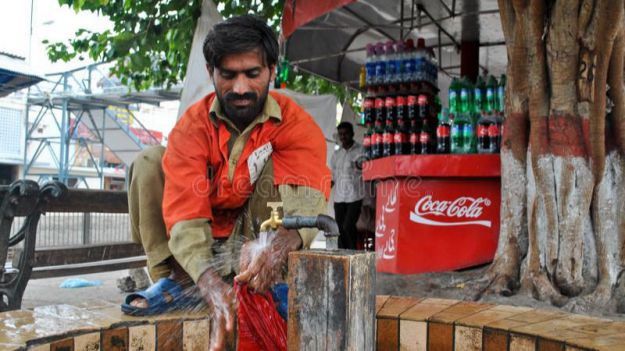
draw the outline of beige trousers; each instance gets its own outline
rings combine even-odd
[[[128,199],[132,240],[143,245],[147,258],[147,265],[151,279],[155,281],[170,274],[170,269],[166,261],[172,254],[168,246],[168,239],[162,213],[163,192],[165,179],[161,163],[165,148],[161,146],[155,146],[141,152],[130,167],[129,173]],[[219,260],[220,274],[226,276],[238,272],[239,253],[242,243],[246,240],[254,238],[262,221],[268,219],[271,211],[267,206],[267,202],[280,201],[280,195],[273,181],[273,167],[271,159],[266,165],[256,183],[255,189],[238,218],[232,233],[228,239],[216,240],[211,250],[213,259]]]

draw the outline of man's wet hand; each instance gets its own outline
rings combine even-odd
[[[257,241],[248,242],[243,247],[241,252],[240,273],[234,278],[241,283],[246,283],[257,292],[264,292],[282,278],[282,273],[286,267],[289,252],[297,250],[302,247],[302,241],[299,233],[295,230],[289,230],[279,227],[276,235],[267,246],[260,246]]]
[[[224,350],[227,336],[228,334],[233,332],[234,326],[234,308],[235,296],[231,286],[225,283],[216,273],[209,269],[202,274],[198,280],[197,285],[204,300],[212,309],[211,335],[210,336],[211,344],[210,351]]]

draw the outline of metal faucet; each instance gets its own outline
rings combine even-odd
[[[282,202],[267,202],[267,206],[272,208],[271,215],[270,213],[270,218],[263,222],[260,227],[260,231],[268,231],[269,229],[276,230],[278,226],[282,225],[282,220],[279,213],[278,208],[282,207]]]
[[[338,250],[338,244],[339,230],[338,225],[334,219],[327,215],[320,214],[316,216],[285,216],[282,220],[279,216],[278,208],[282,206],[282,202],[268,202],[267,206],[272,208],[271,214],[270,218],[262,223],[260,227],[260,231],[266,231],[270,229],[276,230],[280,225],[287,229],[316,228],[323,231],[326,239],[326,250]]]

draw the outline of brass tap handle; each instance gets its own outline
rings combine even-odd
[[[278,226],[282,224],[282,220],[279,213],[278,208],[282,207],[282,202],[267,202],[267,206],[272,208],[271,214],[269,219],[263,222],[260,227],[260,231],[267,231],[269,228],[274,230],[278,228]]]
[[[272,208],[272,214],[273,216],[273,212],[278,212],[278,209],[284,206],[282,202],[268,202],[266,206]]]

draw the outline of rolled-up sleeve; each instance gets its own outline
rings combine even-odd
[[[182,118],[170,134],[167,148],[162,163],[165,179],[165,184],[163,200],[163,215],[169,237],[168,245],[175,259],[196,282],[200,275],[208,268],[212,254],[212,244],[213,240],[210,222],[213,218],[209,196],[211,191],[207,171],[210,143],[200,122]]]

